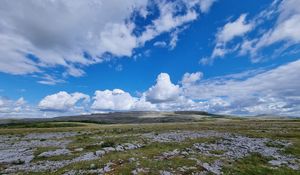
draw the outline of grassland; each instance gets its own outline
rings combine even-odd
[[[0,163],[0,172],[11,174],[62,174],[66,173],[73,174],[165,174],[195,174],[199,173],[208,174],[218,174],[218,172],[211,171],[207,168],[205,163],[211,166],[218,160],[222,161],[220,172],[222,174],[300,174],[299,169],[290,168],[287,164],[273,165],[268,162],[273,159],[254,152],[237,159],[226,160],[221,156],[226,152],[221,150],[211,150],[209,155],[197,151],[193,145],[197,143],[214,144],[225,138],[215,135],[209,135],[204,137],[190,138],[188,137],[181,141],[160,142],[154,141],[145,135],[150,134],[154,137],[164,133],[169,133],[174,132],[179,133],[188,131],[190,133],[208,133],[210,132],[232,134],[242,136],[248,138],[264,138],[269,139],[264,146],[277,150],[281,154],[293,158],[294,163],[299,165],[300,153],[300,120],[265,120],[243,119],[229,119],[215,118],[199,120],[198,122],[172,123],[138,124],[103,124],[72,122],[42,122],[30,124],[2,125],[0,131],[2,146],[1,150],[13,150],[7,144],[18,145],[12,148],[19,149],[20,141],[30,143],[34,140],[37,144],[29,149],[34,157],[29,163],[22,161],[4,162]],[[103,155],[80,161],[74,161],[77,157],[110,147],[111,148],[127,143],[142,146],[135,149],[129,149],[122,151],[112,151],[108,152]],[[66,165],[61,167],[59,166],[50,170],[40,171],[38,164],[45,164],[46,160],[59,163]],[[38,157],[43,152],[58,150],[56,149],[66,149],[71,152],[66,155],[55,155],[48,157]],[[70,135],[67,134],[60,137],[55,137],[55,133],[73,133]],[[53,141],[64,143],[60,145],[51,145]],[[282,141],[289,144],[283,145],[276,141]],[[44,139],[41,134],[47,134]],[[6,170],[9,168],[13,169],[10,171]],[[26,169],[24,172],[22,166]],[[21,154],[22,152],[15,151]]]

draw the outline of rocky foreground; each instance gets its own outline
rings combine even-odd
[[[164,132],[152,132],[137,134],[130,134],[120,133],[116,135],[98,135],[92,131],[80,132],[58,132],[36,133],[13,135],[0,135],[0,156],[1,174],[23,174],[36,172],[41,173],[53,172],[53,173],[69,175],[82,174],[115,174],[118,168],[130,165],[130,174],[147,174],[153,171],[148,159],[154,162],[163,162],[185,160],[192,163],[188,166],[179,164],[174,167],[158,166],[157,173],[165,175],[178,174],[223,174],[223,168],[229,166],[238,160],[256,154],[266,158],[268,166],[275,169],[284,167],[298,173],[300,160],[296,156],[284,153],[285,149],[293,144],[286,140],[282,140],[266,138],[250,137],[240,134],[208,130],[204,131],[175,130]],[[85,165],[83,169],[79,166],[83,161]],[[118,141],[115,143],[110,142],[111,138]],[[147,167],[146,161],[148,161],[149,167]],[[98,162],[103,161],[100,166]],[[123,155],[118,158],[118,154]]]

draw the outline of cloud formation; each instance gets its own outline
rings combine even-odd
[[[63,115],[72,115],[86,113],[116,111],[163,111],[186,110],[200,110],[215,113],[227,114],[250,115],[262,114],[299,116],[300,110],[300,88],[299,81],[300,60],[299,60],[274,68],[245,71],[237,74],[233,74],[207,79],[202,78],[202,72],[188,73],[184,74],[181,81],[176,85],[171,82],[170,77],[167,73],[162,73],[158,75],[156,83],[146,91],[139,96],[132,96],[131,94],[120,89],[108,90],[96,90],[91,102],[88,95],[77,92],[71,94],[63,91],[44,97],[39,103],[37,107],[33,106],[27,104],[24,98],[20,98],[16,101],[0,98],[0,117],[17,117],[21,116],[40,117],[45,115],[45,117]]]
[[[149,89],[146,93],[146,98],[149,102],[156,103],[166,102],[176,100],[176,99],[179,95],[180,91],[180,89],[178,85],[175,85],[171,82],[170,77],[167,73],[162,73],[158,75],[155,85],[149,88]]]
[[[196,72],[194,73],[185,73],[182,78],[181,83],[184,86],[189,86],[196,83],[197,82],[203,77],[203,73],[201,72]]]
[[[62,111],[62,112],[74,110],[74,108],[76,108],[77,103],[81,101],[81,99],[83,103],[85,103],[89,102],[90,98],[88,95],[81,93],[77,92],[70,94],[64,91],[61,91],[55,94],[49,95],[45,97],[39,102],[38,106],[40,110],[47,111]]]
[[[299,74],[300,64],[300,60],[298,60],[271,70],[266,70],[263,72],[258,71],[258,73],[253,75],[247,75],[247,73],[242,76],[237,75],[233,76],[226,76],[215,79],[203,81],[196,85],[190,87],[184,91],[186,96],[192,99],[199,99],[207,101],[216,97],[221,99],[230,105],[227,104],[226,110],[230,113],[258,114],[265,113],[275,114],[298,115],[295,111],[299,111],[299,105],[300,103],[299,98],[300,94],[298,89],[300,88],[299,82],[300,72]]]
[[[220,28],[216,35],[216,43],[212,53],[210,57],[204,58],[200,60],[200,63],[205,64],[211,64],[215,58],[220,57],[222,57],[228,53],[231,52],[235,51],[239,47],[233,48],[227,48],[227,43],[228,43],[238,37],[241,37],[253,29],[254,24],[250,23],[252,22],[247,22],[246,19],[247,15],[246,14],[242,14],[239,18],[234,21],[226,23],[223,27]]]
[[[94,101],[91,107],[92,109],[96,110],[100,110],[106,111],[104,110],[109,110],[114,111],[112,110],[119,111],[130,110],[134,104],[136,100],[134,97],[133,97],[128,93],[120,89],[115,89],[111,91],[110,90],[106,90],[102,91],[98,90],[95,92],[95,96],[93,97]]]
[[[293,52],[284,52],[297,45],[300,43],[300,36],[298,30],[300,26],[300,12],[299,8],[300,2],[297,0],[275,0],[268,7],[252,17],[249,17],[245,14],[241,14],[239,18],[234,21],[226,23],[223,27],[220,28],[216,35],[215,44],[211,55],[200,59],[200,64],[212,64],[215,58],[219,57],[223,57],[228,54],[234,53],[238,56],[249,56],[252,62],[256,63],[265,60],[277,57],[282,54],[291,55],[295,55],[300,52],[300,50],[295,48]],[[272,54],[268,55],[264,53],[272,46]],[[239,40],[235,39],[239,38]]]
[[[52,81],[54,75],[47,71],[58,67],[63,68],[59,78],[64,78],[68,76],[78,77],[85,75],[84,67],[110,60],[104,56],[108,54],[114,57],[129,57],[133,56],[135,48],[142,47],[146,42],[151,40],[163,33],[170,32],[184,25],[197,19],[200,13],[206,13],[212,5],[215,0],[201,0],[185,1],[186,0],[166,1],[130,0],[121,3],[117,0],[105,1],[99,1],[95,0],[87,1],[83,0],[73,1],[64,0],[60,1],[55,1],[49,0],[39,1],[29,0],[15,3],[15,0],[4,0],[0,2],[0,43],[2,47],[0,49],[1,54],[0,59],[0,72],[17,75],[31,74],[35,74],[43,79],[37,82],[44,84],[53,84],[65,81]],[[150,22],[144,26],[137,26],[135,18],[138,14]],[[158,8],[158,15],[149,17],[150,9]],[[172,47],[176,47],[176,34],[172,43]],[[48,73],[48,81],[42,78]],[[140,33],[136,32],[137,29],[143,29]]]

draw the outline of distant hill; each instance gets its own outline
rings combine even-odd
[[[147,111],[132,111],[130,112],[118,112],[102,113],[98,113],[86,115],[66,116],[51,118],[41,118],[9,119],[4,119],[0,120],[0,125],[3,125],[11,123],[21,123],[44,122],[85,122],[89,123],[112,124],[149,123],[159,123],[182,122],[194,122],[206,120],[220,119],[224,120],[231,119],[240,119],[269,120],[292,119],[300,119],[295,117],[273,116],[264,114],[255,116],[248,116],[240,117],[234,116],[213,114],[203,111],[179,111],[169,112]]]
[[[8,119],[0,121],[0,124],[12,123],[33,122],[38,122],[57,121],[64,122],[62,121],[83,122],[87,122],[107,124],[118,124],[141,123],[156,123],[179,122],[193,122],[205,119],[212,118],[218,118],[227,117],[227,116],[212,114],[202,111],[181,111],[167,112],[145,111],[133,111],[131,112],[120,112],[102,113],[98,113],[86,115],[66,116],[51,118],[41,118],[11,119],[13,120]]]
[[[221,117],[223,116],[211,114],[206,112],[198,111],[181,111],[169,112],[137,111],[133,111],[131,112],[119,112],[105,113],[86,115],[75,116],[71,116],[57,117],[52,119],[55,121],[73,121],[90,122],[94,122],[107,124],[128,123],[154,123],[175,122],[190,122],[197,121],[204,118],[211,117]]]

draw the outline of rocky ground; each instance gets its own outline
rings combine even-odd
[[[132,125],[115,125],[105,126],[93,124],[87,124],[83,127],[75,128],[47,129],[24,129],[24,133],[21,129],[1,129],[0,142],[0,174],[63,174],[67,175],[88,174],[160,174],[164,175],[181,174],[285,174],[300,174],[300,151],[299,146],[300,122],[276,123],[262,121],[255,123],[248,121],[226,121],[222,123],[212,121],[200,123],[162,124]]]

